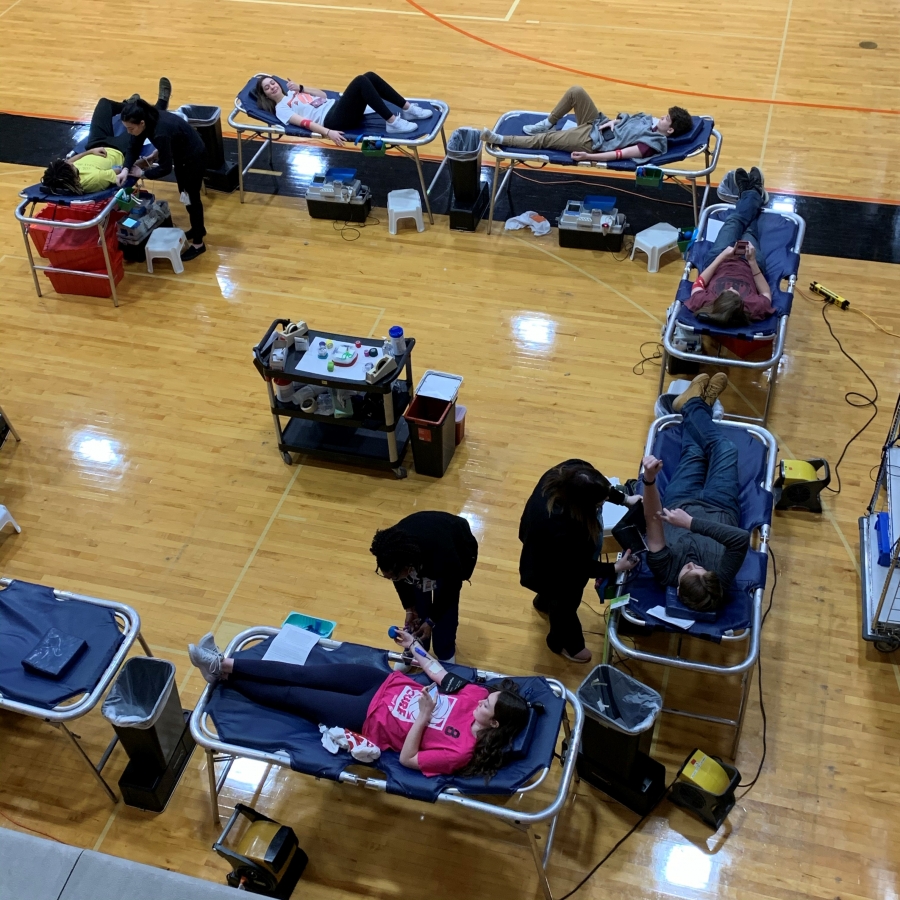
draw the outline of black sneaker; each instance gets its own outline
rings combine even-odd
[[[533,608],[540,613],[544,615],[547,615],[549,611],[546,605],[544,604],[539,595],[536,595],[533,600]]]
[[[127,103],[131,102],[135,102],[141,99],[139,94],[135,93],[128,97],[125,102]]]
[[[198,247],[191,245],[181,254],[181,258],[182,262],[190,261],[207,251],[204,243]]]
[[[739,168],[735,170],[735,182],[739,193],[741,194],[745,191],[753,189],[755,186],[751,178],[743,168]]]
[[[166,77],[161,77],[159,81],[158,98],[156,103],[156,107],[161,110],[167,110],[172,90],[171,81]]]

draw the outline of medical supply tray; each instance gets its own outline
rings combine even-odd
[[[371,191],[366,185],[362,185],[357,178],[348,182],[319,180],[318,177],[308,189],[306,197],[309,215],[313,218],[360,223],[364,224],[371,211],[372,202]]]
[[[597,208],[580,201],[569,201],[558,219],[559,246],[563,247],[618,252],[622,247],[625,229],[627,225],[625,214],[619,213],[616,208],[606,209]]]

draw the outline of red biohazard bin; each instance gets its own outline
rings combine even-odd
[[[83,271],[105,270],[105,260],[97,229],[93,227],[83,230],[53,228],[44,245],[44,255],[48,258],[52,266]],[[113,267],[123,262],[123,253],[119,250],[115,224],[108,222],[105,234],[107,249]]]
[[[441,478],[448,468],[454,454],[456,443],[456,397],[463,378],[459,376],[428,370],[420,381],[414,398],[404,415],[409,427],[416,473]]]

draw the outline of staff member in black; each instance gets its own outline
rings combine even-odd
[[[640,501],[640,497],[627,497],[589,463],[578,459],[570,459],[552,468],[542,476],[526,505],[520,523],[519,538],[523,545],[520,560],[520,583],[537,594],[532,603],[537,611],[548,614],[550,624],[547,645],[554,652],[573,662],[586,663],[591,660],[577,612],[585,586],[590,578],[613,580],[618,572],[631,570],[638,562],[628,551],[613,565],[595,559],[602,534],[599,512],[605,501],[630,506]]]
[[[477,563],[478,545],[465,518],[439,511],[421,511],[408,516],[389,528],[376,531],[370,550],[377,562],[376,573],[392,581],[406,611],[405,628],[416,636],[427,650],[433,639],[435,657],[444,662],[455,663],[456,637],[458,625],[460,592],[463,580],[469,580]]]
[[[153,180],[165,177],[174,169],[179,190],[187,194],[189,199],[190,230],[186,234],[191,245],[181,254],[182,261],[190,261],[206,251],[204,237],[206,233],[201,192],[203,177],[206,167],[206,153],[204,144],[195,130],[183,118],[165,110],[159,110],[135,95],[126,102],[121,112],[122,121],[133,140],[125,161],[125,169],[130,169],[138,160],[145,139],[150,141],[158,151],[157,165],[144,173],[144,177]]]

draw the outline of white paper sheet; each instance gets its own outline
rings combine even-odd
[[[710,218],[707,223],[705,239],[711,243],[715,241],[723,225],[723,221]]]
[[[314,633],[293,625],[285,625],[275,637],[264,654],[263,659],[300,665],[304,665],[311,650],[318,642],[318,636]]]
[[[692,620],[684,619],[670,616],[666,613],[665,608],[661,606],[657,606],[648,610],[648,614],[662,621],[685,630],[689,629],[695,622]]]

